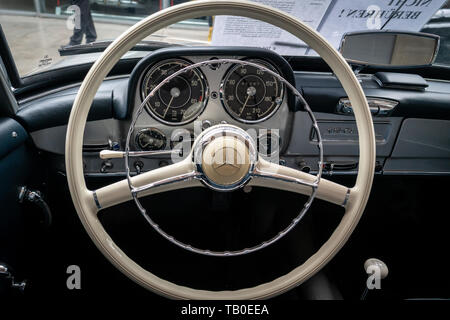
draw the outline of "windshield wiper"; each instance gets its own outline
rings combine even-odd
[[[58,49],[60,56],[68,56],[82,54],[90,53],[103,52],[114,40],[107,40],[105,41],[99,41],[86,44],[75,45],[71,46],[64,46]],[[160,41],[141,41],[129,50],[134,51],[153,51],[162,48],[173,46],[185,46],[181,44],[176,44]]]

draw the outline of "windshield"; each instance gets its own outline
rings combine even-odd
[[[0,22],[10,47],[20,75],[24,76],[52,68],[54,69],[72,64],[95,60],[98,55],[80,50],[83,44],[106,46],[108,42],[102,44],[98,42],[113,40],[133,24],[147,16],[162,9],[185,2],[188,0],[0,0]],[[450,0],[263,0],[254,0],[293,14],[319,32],[338,49],[343,33],[372,29],[418,31],[440,35],[441,41],[436,64],[450,65]],[[244,45],[268,48],[283,55],[296,56],[314,56],[315,52],[289,34],[264,23],[245,18],[219,16],[221,17],[203,17],[175,24],[145,39],[164,43],[188,45]]]

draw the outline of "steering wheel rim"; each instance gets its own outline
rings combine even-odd
[[[71,112],[67,130],[65,155],[68,184],[75,208],[84,227],[95,244],[108,260],[132,280],[144,287],[167,297],[185,299],[255,299],[268,298],[285,292],[307,280],[329,262],[345,243],[356,226],[363,212],[369,196],[374,174],[375,158],[375,137],[371,114],[363,90],[351,69],[342,56],[318,33],[294,17],[279,10],[253,2],[230,0],[200,0],[179,5],[157,12],[136,24],[126,31],[109,46],[91,68],[80,87]],[[212,291],[195,289],[178,285],[158,277],[136,264],[115,244],[106,232],[98,219],[99,201],[98,196],[102,195],[102,202],[108,200],[108,195],[88,190],[85,183],[83,172],[82,147],[84,130],[89,110],[97,90],[108,73],[121,57],[138,42],[153,33],[176,22],[201,16],[226,15],[242,16],[267,22],[291,33],[306,43],[321,56],[333,71],[341,83],[352,104],[359,135],[359,170],[354,188],[348,188],[343,203],[346,211],[335,231],[316,253],[311,256],[308,260],[285,275],[266,283],[254,287],[230,291]],[[332,184],[323,188],[325,194],[334,192],[338,185]],[[175,169],[183,168],[182,173],[190,169],[188,162],[182,161]],[[296,170],[282,167],[283,172],[292,176],[300,173]],[[271,170],[271,163],[260,162],[260,166],[267,170]],[[165,170],[160,170],[154,174],[159,177]],[[271,182],[271,187],[282,182]],[[267,185],[266,181],[255,185]],[[280,190],[285,188],[281,185],[276,185]],[[161,191],[170,190],[163,186]]]

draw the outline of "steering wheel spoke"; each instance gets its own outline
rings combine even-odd
[[[260,158],[255,168],[255,172],[252,179],[249,183],[249,185],[267,187],[294,192],[309,196],[316,190],[315,197],[338,205],[345,206],[349,198],[350,190],[348,187],[338,184],[322,178],[319,179],[318,176],[310,174],[284,166],[269,162],[261,158]]]
[[[134,192],[138,197],[146,196],[152,194],[178,189],[199,186],[203,185],[196,179],[197,175],[194,165],[190,159],[188,158],[180,162],[153,170],[134,176],[130,178],[131,186],[131,193],[129,183],[127,179],[105,186],[93,192],[93,197],[98,210],[104,209],[133,199],[132,193]]]

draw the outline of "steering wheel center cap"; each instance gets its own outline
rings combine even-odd
[[[246,177],[250,169],[251,164],[250,161],[249,149],[245,142],[234,136],[220,136],[222,137],[217,137],[207,144],[203,151],[201,168],[209,181],[219,186],[229,186],[240,182]]]
[[[228,124],[219,124],[211,127],[202,132],[194,143],[193,160],[196,165],[197,171],[202,174],[202,182],[209,187],[218,191],[229,191],[237,189],[241,187],[250,180],[257,161],[257,152],[255,139],[242,129],[236,126]]]

